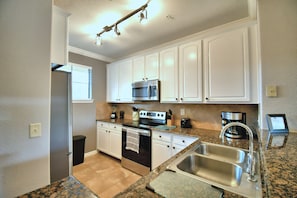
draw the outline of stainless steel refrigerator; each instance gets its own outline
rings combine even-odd
[[[51,183],[58,180],[62,179],[72,174],[72,111],[71,88],[71,73],[60,71],[52,71],[51,82],[51,112],[50,119],[50,175]]]

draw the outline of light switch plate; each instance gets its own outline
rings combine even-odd
[[[29,134],[30,138],[40,137],[41,135],[41,123],[31,123],[29,127]]]
[[[269,97],[276,97],[277,95],[277,87],[273,85],[267,85],[266,88],[266,96]]]

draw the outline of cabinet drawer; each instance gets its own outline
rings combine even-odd
[[[105,128],[109,128],[109,123],[100,121],[97,121],[97,127]]]
[[[109,124],[109,128],[114,131],[121,132],[122,130],[122,126],[118,124]]]
[[[184,136],[177,135],[173,135],[173,138],[172,143],[175,144],[187,146],[189,145],[198,139],[199,138],[194,137]]]
[[[171,142],[171,134],[162,132],[154,131],[153,132],[153,136],[152,134],[153,139],[162,141]]]

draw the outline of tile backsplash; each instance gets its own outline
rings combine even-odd
[[[164,111],[168,112],[170,108],[173,112],[174,118],[174,125],[180,126],[180,122],[181,118],[190,118],[193,128],[200,128],[217,130],[221,129],[221,111],[240,112],[246,112],[247,125],[251,126],[257,125],[258,119],[258,104],[167,104],[152,102],[146,102],[134,104],[111,104],[102,102],[102,103],[96,102],[96,119],[109,119],[112,111],[112,105],[116,105],[116,109],[118,117],[120,111],[125,111],[125,119],[132,119],[132,107],[136,107],[139,109],[160,111]],[[181,116],[181,109],[185,109],[184,110],[185,115]]]

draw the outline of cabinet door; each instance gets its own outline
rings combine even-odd
[[[164,142],[152,139],[152,169],[154,169],[167,160],[171,157],[171,143],[169,142]]]
[[[178,52],[177,47],[173,47],[162,51],[160,53],[160,70],[161,90],[161,102],[178,102],[178,56],[177,58]]]
[[[132,60],[124,60],[126,61],[121,61],[118,66],[118,72],[119,70],[118,79],[119,79],[118,83],[119,101],[120,102],[132,102],[132,64]]]
[[[107,65],[107,102],[117,102],[119,101],[118,86],[118,64],[116,63],[112,63]]]
[[[99,139],[99,150],[105,153],[109,153],[110,137],[110,132],[107,128],[103,128],[99,127],[98,129]]]
[[[145,58],[145,80],[148,80],[159,79],[159,57],[158,53],[152,53],[154,54],[147,55]]]
[[[109,154],[119,159],[121,159],[121,150],[122,138],[121,133],[118,132],[120,131],[112,130],[111,128],[110,133],[110,152]]]
[[[141,81],[145,80],[145,65],[144,58],[142,55],[141,57],[137,57],[133,59],[133,82]]]
[[[202,102],[202,62],[201,53],[202,55],[201,48],[201,40],[194,42],[179,46],[179,98],[180,102],[189,102],[193,103],[198,102]]]
[[[65,12],[61,9],[53,5],[52,29],[51,48],[51,62],[57,64],[66,65],[68,61],[68,48],[67,50],[68,44],[68,18],[69,14]]]
[[[250,97],[249,78],[248,43],[248,32],[246,27],[241,29],[221,34],[204,40],[204,44],[205,75],[205,98],[207,102],[218,101],[226,102],[245,101],[249,101]]]

